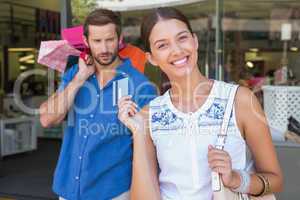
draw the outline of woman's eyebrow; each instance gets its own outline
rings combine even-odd
[[[185,30],[180,32],[177,34],[177,36],[185,33],[189,33],[189,31]]]
[[[189,33],[189,31],[185,30],[183,31],[182,31],[176,34],[176,36],[178,36],[185,33]],[[158,41],[157,39],[154,43],[154,45],[160,42],[162,42],[166,40],[167,39],[159,39]]]
[[[167,39],[162,39],[155,41],[154,44],[155,45],[160,42],[162,42],[166,40]]]

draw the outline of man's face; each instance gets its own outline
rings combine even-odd
[[[116,27],[115,24],[109,23],[109,24],[101,26],[91,25],[89,25],[88,30],[89,28],[89,33],[88,38],[85,38],[86,45],[90,48],[91,53],[95,61],[99,63],[99,64],[103,66],[107,66],[113,63],[117,57],[118,55],[118,35],[116,31]]]

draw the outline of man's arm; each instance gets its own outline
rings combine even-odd
[[[78,90],[81,86],[81,84],[74,80],[72,80],[64,90],[60,92],[59,91],[55,93],[45,102],[40,106],[40,121],[43,127],[48,127],[61,123],[65,117],[74,101],[75,96]]]
[[[54,94],[45,102],[40,106],[40,121],[43,127],[48,127],[61,123],[67,114],[70,108],[73,104],[75,97],[79,89],[84,83],[89,76],[93,74],[95,70],[95,66],[86,66],[86,65],[82,59],[79,59],[79,69],[75,76],[62,91],[59,91]]]

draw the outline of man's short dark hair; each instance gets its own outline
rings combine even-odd
[[[115,24],[116,28],[116,31],[119,37],[120,37],[121,31],[121,17],[120,13],[114,12],[110,10],[106,9],[97,9],[93,11],[86,17],[84,24],[84,34],[87,38],[89,34],[89,28],[88,30],[89,25],[93,25],[100,26],[106,25],[110,23]]]

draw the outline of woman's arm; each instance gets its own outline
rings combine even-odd
[[[133,132],[133,170],[131,192],[131,196],[132,200],[138,200],[142,199],[149,200],[160,200],[160,193],[158,181],[158,170],[156,154],[156,150],[150,136],[148,122],[148,108],[142,111],[144,120],[145,120],[145,125],[144,130],[137,131]]]
[[[283,178],[281,170],[272,141],[270,132],[264,112],[261,107],[257,99],[253,93],[248,89],[244,87],[239,87],[236,97],[235,106],[237,122],[242,134],[246,141],[246,142],[250,149],[254,159],[256,168],[256,172],[264,175],[268,179],[270,184],[270,188],[272,192],[280,192],[282,189]],[[263,189],[263,183],[254,173],[251,177],[251,182],[249,190],[249,193],[254,195],[260,193]]]
[[[148,106],[139,112],[136,111],[136,105],[127,97],[121,99],[119,103],[119,119],[132,131],[133,137],[133,168],[131,188],[131,199],[134,200],[160,200],[160,193],[158,179],[158,168],[157,164],[156,151],[154,145],[150,136],[149,127],[149,117]]]

